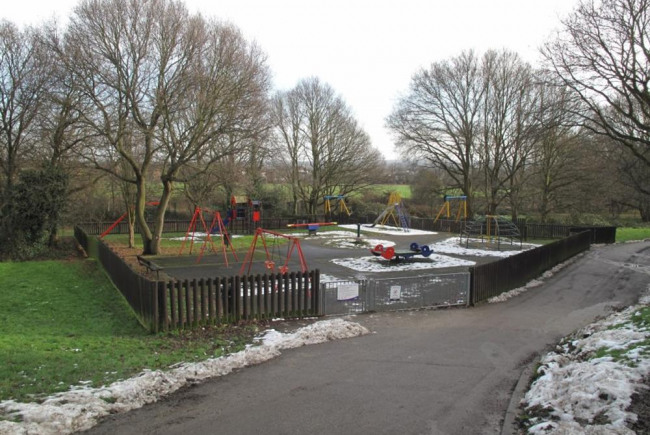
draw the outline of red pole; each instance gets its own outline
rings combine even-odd
[[[127,216],[128,212],[126,212],[119,218],[105,231],[99,236],[101,238],[100,239],[104,237],[110,233],[123,219]]]
[[[248,273],[250,273],[250,270],[258,236],[261,234],[261,228],[258,228],[255,233],[255,235],[252,243],[242,264],[242,266],[240,270],[240,275],[244,276],[244,271],[246,268],[247,261],[249,265],[248,269]]]
[[[194,214],[189,225],[184,239],[179,252],[179,255],[181,255],[190,232],[194,233],[193,232],[196,224],[196,221],[197,215],[199,208],[197,207],[196,206]],[[191,247],[190,249],[190,254],[191,252]]]

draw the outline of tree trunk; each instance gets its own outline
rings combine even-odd
[[[135,212],[133,206],[128,206],[127,210],[128,210],[127,214],[128,230],[128,247],[132,249],[135,245]]]
[[[135,216],[135,220],[138,226],[142,238],[143,248],[142,255],[155,255],[158,251],[154,249],[152,244],[153,240],[153,235],[146,221],[145,211],[146,203],[146,183],[144,177],[140,173],[136,177],[136,193]]]
[[[59,238],[58,237],[58,228],[56,224],[52,224],[50,227],[49,231],[48,242],[48,247],[52,248],[56,246],[58,243]]]
[[[153,225],[151,242],[150,243],[151,255],[158,255],[160,252],[160,242],[164,225],[165,214],[170,200],[173,188],[172,182],[168,180],[163,180],[163,190],[158,207],[157,207]]]
[[[650,221],[650,202],[644,202],[643,204],[639,206],[639,210],[641,217],[642,222],[646,223]]]

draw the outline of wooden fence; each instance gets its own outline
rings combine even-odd
[[[109,277],[131,306],[142,325],[153,332],[196,327],[203,325],[236,322],[240,320],[267,319],[278,317],[293,318],[316,316],[320,314],[320,275],[318,270],[304,273],[298,272],[268,275],[221,277],[195,280],[150,280],[134,270],[104,243],[95,237],[89,237],[83,229],[78,226],[74,230],[76,238],[85,250],[97,258]]]
[[[319,315],[319,271],[315,270],[307,273],[295,272],[284,274],[261,275],[240,277],[239,276],[193,280],[159,282],[158,288],[158,301],[160,312],[159,329],[166,330],[192,328],[207,324],[232,323],[240,320],[261,319],[269,319],[278,317],[291,318],[299,318]]]
[[[470,271],[472,277],[471,281],[470,302],[474,304],[483,301],[507,291],[520,287],[547,270],[581,252],[589,249],[592,236],[591,231],[585,231],[546,245],[541,246],[498,261],[472,267]]]
[[[178,281],[152,281],[135,271],[104,243],[77,226],[75,230],[75,237],[88,253],[97,257],[110,278],[129,303],[144,326],[154,332],[196,327],[202,325],[234,322],[250,319],[265,319],[277,317],[296,318],[322,315],[319,270],[304,273],[274,274],[270,275],[219,277]],[[524,285],[547,270],[577,254],[588,249],[598,233],[592,228],[540,247],[500,260],[471,268],[470,303],[475,304],[502,293]],[[604,236],[611,237],[613,232],[603,232]]]

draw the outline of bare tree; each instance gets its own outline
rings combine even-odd
[[[486,202],[485,214],[495,214],[499,205],[506,199],[510,200],[512,217],[516,219],[519,202],[518,196],[522,185],[526,167],[535,142],[538,129],[536,107],[537,96],[532,69],[528,64],[524,63],[516,53],[507,51],[489,51],[483,56],[482,69],[485,90],[484,94],[483,115],[481,121],[480,145],[478,149],[483,191]]]
[[[284,144],[288,176],[295,205],[299,199],[306,205],[306,212],[311,215],[315,215],[318,205],[323,203],[323,196],[338,194],[345,195],[369,185],[372,179],[372,175],[382,160],[379,151],[372,147],[368,136],[358,125],[344,101],[336,95],[330,86],[323,84],[316,78],[302,80],[293,90],[275,95],[273,111],[273,122],[277,130],[279,141]]]
[[[638,211],[643,222],[650,222],[650,168],[642,163],[639,159],[632,156],[629,150],[622,149],[619,156],[618,175],[618,180],[624,188],[623,192],[615,198],[616,202],[630,208]]]
[[[585,141],[581,130],[577,126],[576,112],[581,105],[574,97],[569,89],[553,82],[553,78],[540,72],[535,87],[538,96],[536,113],[538,128],[533,152],[526,173],[530,178],[526,180],[534,207],[538,211],[542,222],[547,222],[550,214],[562,207],[563,192],[569,190],[578,183],[586,181],[582,149]]]
[[[398,148],[404,156],[426,162],[433,168],[439,168],[450,177],[454,184],[450,187],[460,189],[468,199],[468,213],[472,215],[473,183],[475,172],[481,119],[484,102],[485,89],[479,60],[473,51],[468,51],[450,60],[433,63],[428,70],[421,70],[413,76],[408,94],[400,99],[392,113],[387,120],[387,125],[395,134]]]
[[[608,137],[628,148],[632,154],[646,165],[650,166],[650,155],[647,151],[650,147],[650,92],[648,86],[650,79],[650,0],[586,0],[581,3],[571,16],[563,21],[563,30],[556,39],[546,44],[542,51],[550,67],[561,79],[564,84],[574,91],[588,110],[575,112],[581,119],[582,125],[597,135]]]
[[[0,188],[0,208],[4,197],[10,190],[26,153],[38,140],[36,119],[41,109],[41,102],[51,77],[45,61],[45,53],[33,29],[20,30],[12,23],[0,20],[0,180],[3,184]]]
[[[92,107],[84,116],[84,122],[102,142],[103,146],[86,149],[84,156],[98,168],[136,186],[135,218],[139,226],[146,254],[157,254],[166,210],[173,190],[174,182],[185,181],[205,171],[214,163],[239,150],[246,136],[256,133],[257,119],[264,110],[269,84],[269,76],[263,53],[254,45],[248,44],[238,30],[230,25],[207,21],[200,16],[191,16],[182,4],[171,0],[84,0],[75,10],[66,37],[65,57],[78,85]],[[145,220],[146,180],[154,162],[159,167],[162,190],[152,229]],[[130,170],[128,174],[120,173],[112,163],[118,160],[126,161]],[[132,134],[131,129],[137,132],[138,143],[127,147],[126,136]]]

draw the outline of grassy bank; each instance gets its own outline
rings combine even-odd
[[[178,333],[171,335],[150,335],[139,325],[126,303],[93,261],[89,260],[47,261],[19,263],[0,263],[0,334],[0,400],[32,401],[77,385],[99,386],[130,377],[145,368],[162,369],[179,362],[206,359],[242,349],[258,330],[254,325]]]

